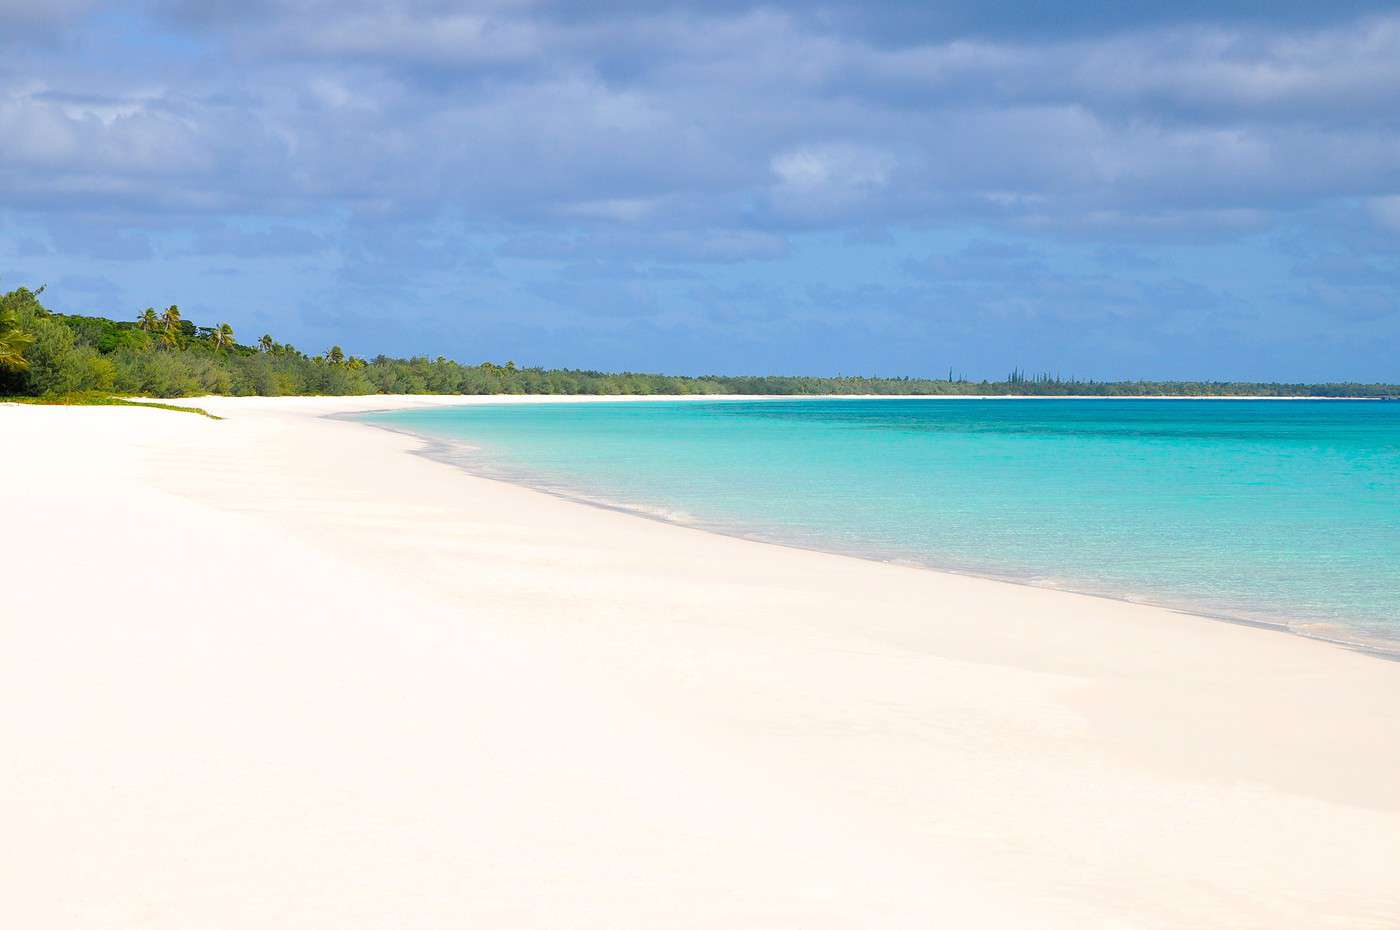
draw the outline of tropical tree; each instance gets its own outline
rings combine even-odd
[[[344,352],[340,346],[334,345],[326,352],[326,359],[333,364],[341,364],[345,358]]]
[[[0,306],[0,368],[15,371],[22,371],[28,368],[28,363],[24,356],[24,351],[33,341],[33,336],[20,328],[17,312],[13,308]]]
[[[259,349],[265,353],[272,353],[276,347],[275,339],[269,334],[264,334],[259,340]]]
[[[210,330],[210,345],[216,352],[230,348],[236,344],[234,332],[230,324],[225,322]]]
[[[177,305],[172,305],[164,311],[161,317],[162,330],[161,335],[161,343],[168,347],[174,347],[178,345],[181,332],[182,315]]]
[[[137,317],[137,324],[138,328],[149,333],[153,333],[159,329],[161,325],[160,317],[153,308],[147,308]]]

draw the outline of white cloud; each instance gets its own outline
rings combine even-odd
[[[891,154],[870,147],[850,144],[824,144],[797,147],[774,156],[769,164],[776,181],[769,193],[768,202],[776,216],[807,224],[834,221],[863,210],[890,185],[897,161]]]
[[[863,146],[837,144],[800,147],[775,156],[772,160],[772,168],[781,185],[797,193],[849,192],[878,189],[888,184],[895,160],[886,153]]]
[[[46,191],[89,197],[93,209],[105,191],[120,208],[235,204],[254,214],[297,208],[382,216],[461,214],[485,224],[557,221],[646,224],[678,230],[806,227],[964,220],[1084,229],[1086,216],[1160,228],[1160,218],[1194,215],[1204,225],[1241,210],[1262,217],[1324,203],[1390,196],[1400,155],[1400,129],[1390,117],[1400,88],[1400,17],[1369,18],[1320,26],[1151,25],[1098,35],[869,40],[798,11],[668,7],[596,15],[531,3],[497,2],[455,12],[438,3],[312,3],[180,7],[178,23],[208,47],[196,66],[175,74],[146,59],[89,60],[39,48],[25,49],[0,79],[0,198],[41,205]],[[45,74],[39,89],[21,74]]]

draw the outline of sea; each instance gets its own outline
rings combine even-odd
[[[781,399],[494,404],[374,413],[360,419],[425,437],[432,453],[477,474],[689,526],[771,542],[1164,606],[1191,613],[1266,625],[1400,655],[1400,403],[1328,400],[787,398]]]

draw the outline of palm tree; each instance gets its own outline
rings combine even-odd
[[[229,348],[236,344],[234,332],[230,324],[223,322],[210,331],[210,343],[215,352]]]
[[[344,352],[340,346],[336,345],[330,348],[326,354],[327,360],[333,364],[339,364],[343,362],[345,358]]]
[[[153,308],[147,308],[137,317],[137,325],[139,329],[148,332],[155,332],[160,326],[160,319],[156,312]]]
[[[162,344],[171,347],[178,345],[181,329],[182,317],[177,305],[172,305],[160,316],[163,328],[161,339]]]
[[[18,316],[15,310],[8,308],[0,308],[0,369],[7,369],[15,371],[22,371],[28,369],[28,363],[23,354],[24,350],[33,340],[32,336],[19,328]]]
[[[259,347],[262,352],[267,353],[272,353],[276,347],[276,343],[270,334],[264,334],[259,340]]]

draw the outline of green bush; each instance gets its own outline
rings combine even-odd
[[[24,353],[29,366],[25,373],[23,393],[39,395],[70,391],[66,384],[73,374],[71,366],[65,366],[64,361],[74,350],[74,334],[69,328],[54,320],[36,315],[29,311],[21,311],[19,317],[21,327],[32,335],[33,341]]]
[[[198,392],[199,382],[191,370],[188,361],[181,353],[164,351],[134,352],[127,350],[113,354],[113,359],[116,365],[115,389],[123,393],[168,398],[192,395]]]
[[[110,391],[115,386],[116,364],[109,358],[104,356],[97,350],[88,346],[79,346],[66,353],[59,361],[59,382],[57,388],[48,393],[66,393],[84,391]]]

